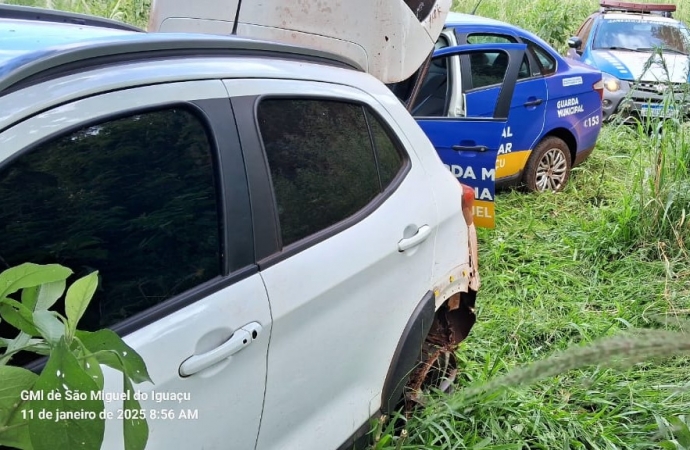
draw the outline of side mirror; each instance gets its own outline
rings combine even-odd
[[[582,45],[582,39],[579,37],[576,36],[569,38],[567,42],[569,48],[573,49],[577,51],[581,49]]]

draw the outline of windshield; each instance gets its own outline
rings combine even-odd
[[[597,31],[593,44],[593,49],[610,49],[636,51],[650,51],[656,48],[675,53],[689,54],[690,46],[690,33],[684,24],[632,19],[607,19],[602,22]]]

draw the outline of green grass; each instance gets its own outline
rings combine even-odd
[[[407,421],[405,439],[400,438],[385,424],[380,426],[377,449],[610,449],[690,449],[690,370],[687,357],[668,355],[687,351],[688,337],[684,334],[663,334],[663,329],[685,331],[686,324],[672,325],[658,318],[688,319],[690,311],[690,177],[690,138],[686,127],[671,130],[660,139],[647,137],[643,130],[606,126],[591,158],[575,170],[567,189],[559,194],[532,195],[519,192],[500,193],[496,201],[497,219],[496,230],[479,230],[482,287],[478,302],[478,323],[459,351],[462,372],[454,396],[437,398]],[[598,8],[595,0],[484,0],[476,13],[507,21],[535,32],[561,50],[586,16]],[[145,26],[149,0],[91,1],[55,0],[24,2],[94,13]],[[648,327],[662,334],[642,334],[637,340],[620,335],[625,331]],[[690,19],[690,0],[679,0],[677,18]],[[469,13],[477,0],[454,0],[454,9]],[[642,355],[633,366],[619,364],[620,356]],[[570,348],[570,355],[537,363]],[[515,369],[537,362],[530,372]],[[472,390],[487,384],[487,391]],[[618,339],[600,344],[601,338]]]
[[[638,167],[647,167],[648,160],[639,156],[648,141],[624,128],[606,127],[595,151],[584,165],[576,169],[567,190],[558,194],[531,195],[516,191],[498,195],[496,230],[479,230],[482,282],[476,326],[461,348],[462,372],[455,397],[444,398],[411,418],[407,426],[408,436],[401,448],[411,449],[500,448],[512,449],[627,448],[655,448],[652,442],[664,439],[665,421],[690,413],[690,373],[687,357],[641,362],[631,368],[607,368],[611,363],[571,371],[556,368],[557,374],[532,384],[496,390],[470,398],[463,398],[463,389],[483,384],[518,367],[541,359],[572,346],[579,347],[633,328],[662,328],[658,316],[687,317],[690,310],[690,262],[682,247],[674,246],[670,235],[659,235],[642,225],[638,212],[643,206],[636,199]],[[381,444],[379,448],[396,448],[392,444]],[[588,362],[575,358],[574,366]]]

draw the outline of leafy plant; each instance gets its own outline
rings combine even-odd
[[[100,450],[103,439],[107,414],[103,397],[104,379],[101,364],[122,372],[124,389],[124,410],[139,410],[140,406],[133,389],[133,383],[151,382],[144,360],[116,334],[108,329],[91,332],[77,330],[78,324],[92,298],[98,283],[98,272],[94,272],[75,281],[65,290],[71,270],[58,264],[41,265],[27,263],[7,269],[0,274],[0,318],[20,331],[14,339],[0,339],[0,348],[4,348],[0,360],[0,444],[24,450],[80,449],[87,450]],[[144,449],[148,438],[148,423],[143,419],[122,421],[126,450]],[[49,357],[40,374],[9,364],[12,358],[20,352],[31,352]],[[64,316],[51,309],[64,294]]]

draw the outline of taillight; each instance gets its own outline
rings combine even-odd
[[[593,85],[593,89],[598,92],[599,96],[600,96],[600,100],[603,100],[604,92],[604,84],[603,80],[599,80]]]
[[[462,208],[466,223],[469,225],[473,223],[473,211],[472,211],[474,203],[475,195],[474,189],[467,185],[460,183],[462,187]]]

